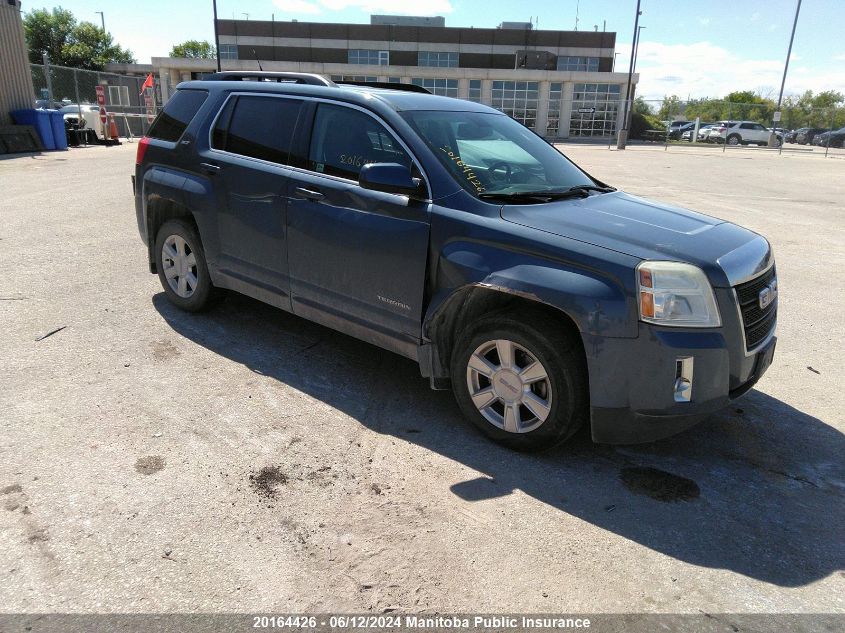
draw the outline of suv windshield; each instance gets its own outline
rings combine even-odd
[[[510,117],[490,113],[445,111],[405,111],[403,116],[451,173],[458,183],[476,196],[484,194],[512,194],[561,191],[580,186],[594,187],[597,183],[546,142]]]

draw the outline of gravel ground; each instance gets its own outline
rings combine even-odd
[[[691,152],[639,147],[621,153],[594,146],[565,146],[564,151],[597,176],[634,193],[689,207],[746,225],[769,236],[777,253],[781,295],[778,352],[770,372],[744,400],[689,432],[648,446],[595,447],[584,432],[562,448],[539,456],[512,453],[481,438],[463,421],[449,392],[430,392],[414,363],[243,297],[231,296],[212,312],[199,316],[180,313],[166,302],[157,278],[149,274],[136,226],[130,182],[135,145],[0,159],[0,569],[1,612],[316,611],[715,612],[843,612],[845,608],[843,354],[845,294],[842,282],[845,166],[841,160],[766,152]]]

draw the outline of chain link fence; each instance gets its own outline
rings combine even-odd
[[[829,156],[845,157],[845,105],[814,107],[786,104],[781,107],[777,122],[775,104],[763,99],[755,103],[741,103],[724,100],[705,99],[685,101],[675,99],[653,100],[638,99],[633,101],[629,136],[632,141],[663,144],[666,149],[693,147],[707,147],[724,151],[763,147],[780,152],[807,152]]]
[[[146,77],[85,70],[53,65],[30,64],[36,103],[40,106],[58,108],[70,106],[97,106],[97,86],[103,86],[106,110],[109,114],[113,113],[119,136],[127,138],[143,136],[150,127],[148,105],[154,114],[160,106],[160,91],[157,83],[152,95],[152,103],[147,104],[146,95],[142,89]],[[80,114],[84,110],[83,118],[95,121],[100,113],[88,113],[89,108],[80,108]],[[87,127],[91,128],[92,124],[89,120]],[[102,128],[94,127],[97,131]],[[52,97],[52,104],[48,103]]]

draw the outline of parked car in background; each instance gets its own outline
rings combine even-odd
[[[784,142],[787,143],[795,143],[795,138],[798,131],[799,130],[789,130],[784,133]]]
[[[667,136],[669,140],[680,140],[684,132],[694,129],[695,123],[693,122],[688,122],[674,127],[670,126]]]
[[[691,124],[685,128],[680,137],[682,141],[692,142],[692,138],[695,128],[695,124]],[[697,139],[698,141],[702,141],[704,136],[706,135],[713,126],[713,124],[707,123],[700,124]]]
[[[829,147],[842,148],[845,141],[845,127],[836,130],[823,132],[814,136],[813,145],[824,147]]]
[[[60,110],[64,116],[65,126],[66,130],[77,132],[81,138],[79,140],[84,140],[89,143],[96,143],[100,138],[104,138],[104,127],[99,115],[99,110],[98,106],[89,104],[70,104],[63,106]]]
[[[761,124],[751,121],[721,121],[715,133],[712,130],[708,138],[718,143],[726,143],[731,146],[755,144],[761,146],[767,146],[772,131]],[[781,146],[783,139],[782,133],[775,132],[775,147]]]
[[[61,108],[63,104],[55,101],[51,102],[45,99],[37,99],[34,104],[35,109],[40,109],[57,110]]]
[[[682,120],[680,121],[673,121],[668,124],[668,138],[671,140],[676,140],[680,138],[680,130],[693,122]]]
[[[801,128],[796,131],[794,142],[803,145],[808,144],[812,144],[816,135],[829,131],[827,128]]]

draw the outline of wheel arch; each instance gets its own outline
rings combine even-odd
[[[539,265],[519,265],[507,270],[489,274],[477,281],[468,283],[443,293],[431,303],[423,323],[423,337],[429,349],[424,363],[421,354],[421,364],[424,374],[430,377],[433,386],[440,386],[448,376],[450,359],[457,340],[464,326],[481,317],[509,310],[524,310],[544,314],[556,320],[575,338],[583,352],[582,335],[586,333],[601,336],[636,336],[629,329],[631,321],[630,309],[623,289],[609,280],[575,271]]]
[[[150,272],[156,275],[157,271],[155,252],[155,241],[159,230],[168,220],[181,219],[191,223],[199,235],[198,225],[193,213],[182,201],[152,193],[147,200],[147,233],[150,237],[148,247],[148,253]]]

